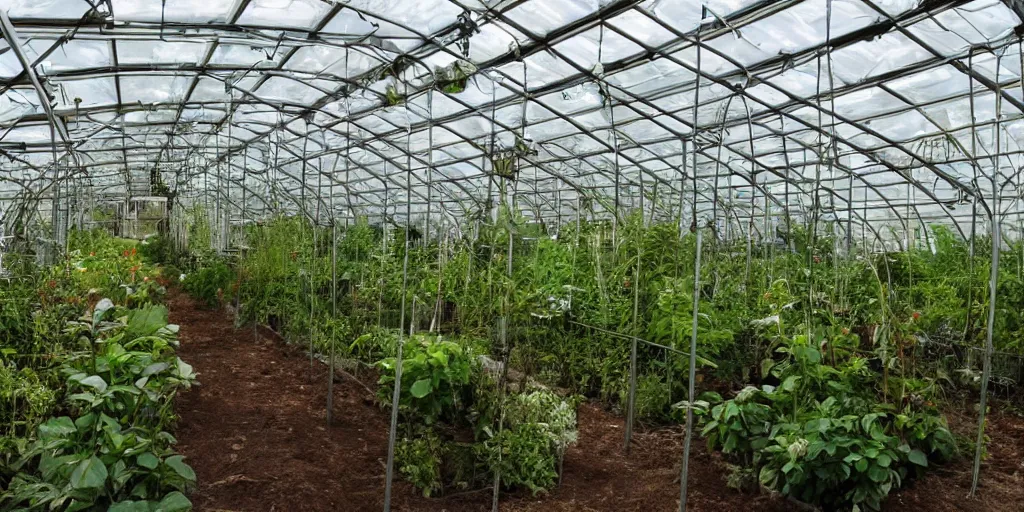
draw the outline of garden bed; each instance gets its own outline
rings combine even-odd
[[[365,389],[376,385],[371,381],[361,384],[344,378],[334,385],[335,425],[326,425],[326,367],[316,362],[311,376],[308,355],[299,347],[286,345],[267,329],[237,328],[224,312],[199,308],[188,295],[171,293],[171,320],[181,325],[182,356],[193,363],[204,385],[178,398],[180,450],[195,467],[200,484],[192,497],[198,511],[234,510],[328,510],[375,511],[382,510],[389,416]],[[527,492],[502,495],[502,511],[669,511],[677,509],[683,434],[680,426],[636,433],[631,456],[622,455],[624,420],[596,406],[584,403],[579,410],[579,443],[567,451],[561,485],[549,493],[533,497]],[[1019,511],[1023,502],[1024,420],[1005,413],[992,416],[990,459],[983,466],[980,497],[972,501],[965,497],[970,481],[970,462],[965,460],[939,468],[889,498],[886,510],[964,510]],[[695,440],[691,457],[689,491],[691,510],[736,511],[759,510],[792,510],[793,504],[764,495],[738,493],[726,485],[728,470],[720,453],[708,453],[702,439]],[[425,511],[490,511],[491,493],[487,490],[424,499],[410,483],[395,478],[394,510]],[[964,427],[970,429],[970,415],[963,417]]]

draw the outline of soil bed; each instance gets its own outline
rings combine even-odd
[[[382,511],[389,418],[363,385],[344,377],[334,387],[334,425],[326,425],[326,368],[317,361],[311,371],[308,355],[298,347],[284,344],[268,331],[255,332],[252,328],[235,329],[229,315],[222,311],[200,309],[190,297],[173,291],[169,303],[172,322],[180,324],[181,357],[196,368],[201,385],[178,397],[178,447],[196,471],[200,485],[191,496],[197,511]],[[502,511],[674,511],[678,507],[683,431],[681,426],[637,433],[631,456],[622,454],[624,420],[588,403],[579,410],[580,442],[567,453],[561,485],[547,495],[502,494]],[[947,510],[1024,511],[1024,420],[997,414],[992,421],[991,459],[985,463],[979,500],[965,499],[971,481],[969,460],[937,469],[888,501],[886,510]],[[719,454],[706,452],[704,440],[697,438],[692,446],[689,491],[690,510],[723,512],[794,510],[793,504],[766,495],[742,494],[726,486],[727,468]],[[489,490],[428,499],[397,476],[392,506],[395,511],[490,511],[491,495]]]

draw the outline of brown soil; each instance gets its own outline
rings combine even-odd
[[[171,320],[181,326],[181,357],[195,367],[202,385],[178,397],[178,448],[197,472],[199,485],[191,497],[198,511],[382,511],[389,418],[363,385],[345,377],[334,385],[334,425],[326,425],[326,370],[319,362],[311,372],[308,356],[300,348],[282,343],[269,332],[254,333],[253,328],[235,329],[225,312],[199,309],[187,295],[172,293],[170,300]],[[624,420],[587,403],[579,411],[580,442],[566,454],[562,484],[548,494],[532,497],[528,493],[502,494],[501,510],[508,512],[543,511],[673,511],[677,509],[683,433],[680,427],[636,434],[631,456],[622,454]],[[992,456],[984,469],[980,501],[967,501],[959,486],[970,484],[970,466],[951,465],[936,472],[890,499],[887,510],[964,510],[1021,511],[1024,498],[1020,464],[1024,453],[1024,422],[995,417]],[[702,439],[694,439],[690,465],[689,510],[722,512],[795,510],[793,503],[763,495],[739,493],[725,485],[726,466],[718,453],[708,453]],[[392,508],[397,511],[490,511],[490,490],[430,499],[421,497],[411,485],[396,476]]]

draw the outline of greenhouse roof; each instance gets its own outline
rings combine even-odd
[[[646,198],[665,211],[723,209],[736,219],[812,211],[819,218],[866,224],[879,219],[956,223],[971,216],[972,197],[984,210],[1017,211],[1024,151],[1024,96],[1021,85],[1024,4],[1017,0],[644,0],[0,0],[5,43],[0,53],[0,153],[0,190],[7,201],[45,197],[55,184],[108,196],[150,195],[155,174],[182,197],[212,190],[245,207],[235,217],[315,202],[332,203],[339,214],[437,212],[458,220],[492,196],[492,174],[515,173],[520,208],[532,216],[573,215],[585,198],[603,199],[603,209],[634,208]]]

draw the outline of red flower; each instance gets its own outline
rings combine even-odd
[[[912,318],[915,320],[919,319],[921,317],[921,313],[916,311],[912,313]]]

